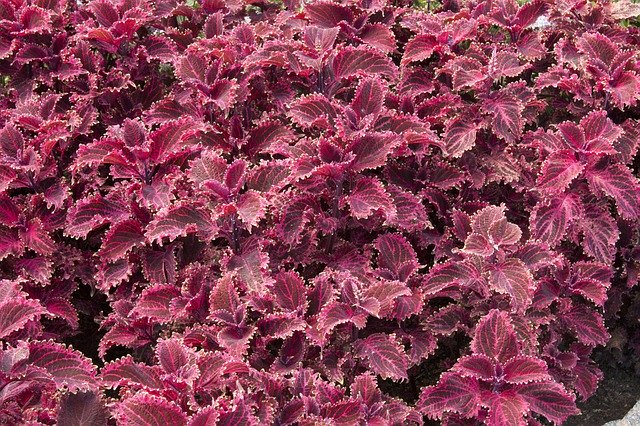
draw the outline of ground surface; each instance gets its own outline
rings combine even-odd
[[[600,426],[610,421],[624,418],[627,413],[636,403],[640,398],[640,378],[633,371],[606,365],[601,366],[604,373],[604,377],[599,386],[596,394],[589,399],[586,403],[579,404],[579,407],[582,411],[582,415],[571,417],[563,426]]]

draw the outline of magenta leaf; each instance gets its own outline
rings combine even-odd
[[[282,139],[288,139],[292,137],[291,130],[288,128],[275,121],[267,121],[254,129],[249,135],[246,142],[242,148],[249,156],[253,156],[266,149],[273,144]]]
[[[531,272],[521,260],[514,258],[510,258],[502,262],[493,266],[491,270],[491,284],[494,289],[500,293],[507,293],[511,298],[513,307],[516,311],[521,312],[525,310],[529,305],[531,301],[531,294],[534,287],[533,282],[533,278]]]
[[[522,416],[528,411],[528,405],[525,399],[514,390],[508,390],[495,394],[491,394],[488,404],[490,408],[489,411],[489,417],[487,425],[494,426],[505,425],[524,426],[526,423]]]
[[[60,404],[60,409],[57,420],[57,424],[61,425],[76,426],[92,425],[93,426],[106,426],[109,416],[109,414],[99,395],[94,392],[80,392],[72,394],[65,394],[62,398]]]
[[[380,78],[366,78],[361,81],[359,85],[352,103],[352,107],[361,118],[371,114],[376,115],[382,110],[385,92],[385,89]]]
[[[186,426],[187,422],[186,415],[181,411],[179,407],[163,398],[149,394],[144,393],[138,393],[120,403],[118,407],[118,416],[123,423],[134,426],[164,426],[169,425]]]
[[[186,144],[188,139],[195,134],[199,130],[199,126],[189,119],[185,119],[174,122],[171,122],[163,126],[149,135],[150,141],[149,148],[150,159],[154,161],[159,161],[164,160],[169,153],[175,148],[180,148]]]
[[[169,285],[155,285],[144,290],[132,312],[135,316],[151,319],[162,322],[171,320],[171,301],[180,295],[180,291],[175,286]]]
[[[477,130],[478,128],[476,124],[464,118],[457,118],[448,123],[444,136],[444,142],[447,155],[455,158],[461,156],[466,151],[470,150],[475,145]]]
[[[162,389],[164,386],[158,372],[152,367],[146,365],[133,362],[130,357],[125,357],[107,364],[101,369],[101,377],[104,383],[114,387],[129,384],[145,387],[149,389]]]
[[[444,373],[437,385],[423,388],[417,405],[421,412],[432,418],[441,418],[445,412],[454,412],[466,417],[472,417],[477,413],[480,407],[479,392],[479,388],[477,380],[464,378],[456,374],[450,373]]]
[[[152,242],[161,240],[166,237],[171,241],[180,236],[185,236],[190,232],[196,233],[206,239],[210,237],[214,232],[215,228],[207,212],[194,206],[185,206],[187,205],[170,208],[159,213],[147,228],[146,235],[147,239]]]
[[[384,378],[390,378],[394,380],[407,379],[407,371],[409,360],[403,349],[393,336],[377,333],[370,336],[357,342],[355,348],[360,358],[367,359],[373,371],[377,374]]]
[[[61,344],[52,342],[31,342],[29,345],[29,364],[43,369],[50,375],[57,386],[65,386],[71,391],[82,389],[92,389],[96,387],[95,372],[95,367],[89,359],[80,354],[80,353]]]
[[[384,212],[386,217],[394,217],[393,203],[390,197],[386,192],[379,180],[371,178],[361,178],[356,184],[347,199],[349,205],[353,216],[359,219],[366,219],[374,212],[380,210]]]
[[[494,360],[485,355],[471,355],[460,358],[452,370],[464,377],[471,377],[477,379],[488,381],[492,380],[496,375],[496,365]]]
[[[485,355],[488,357],[503,363],[517,355],[519,351],[515,331],[508,314],[502,311],[494,309],[478,322],[471,345],[472,350],[476,353]]]
[[[342,49],[336,56],[333,61],[333,69],[336,79],[345,78],[360,74],[364,74],[368,75],[375,74],[379,74],[391,78],[395,77],[396,72],[396,68],[389,58],[377,51],[364,48],[356,48],[348,47]]]
[[[427,294],[435,294],[449,287],[463,286],[480,279],[480,271],[471,263],[451,262],[449,263],[435,265],[430,271],[424,282],[424,289]]]
[[[67,220],[66,233],[72,237],[81,238],[85,238],[89,232],[101,225],[108,222],[115,222],[126,219],[129,215],[127,207],[122,200],[109,200],[99,196],[86,199],[78,203],[69,211]]]
[[[626,219],[633,220],[637,218],[640,214],[640,183],[637,178],[633,176],[630,170],[625,165],[615,164],[603,170],[588,170],[587,177],[595,191],[600,191],[612,197],[615,201],[620,215]]]
[[[175,247],[174,245],[170,245],[161,250],[147,250],[144,255],[143,262],[143,271],[146,278],[153,284],[173,284],[176,280],[176,270]]]
[[[568,194],[564,194],[553,198],[549,202],[539,203],[533,211],[531,217],[531,230],[534,238],[540,241],[548,244],[552,247],[559,243],[564,236],[570,223],[577,219],[580,213],[581,207],[580,202],[573,196]]]
[[[304,282],[300,276],[293,272],[288,272],[282,271],[276,275],[275,282],[273,285],[273,290],[276,302],[284,311],[300,311],[305,309],[307,301],[306,296],[306,288]]]
[[[207,426],[216,425],[219,416],[218,409],[212,406],[209,406],[202,409],[190,417],[188,422],[188,426]]]
[[[159,363],[166,372],[171,373],[175,373],[189,362],[189,354],[184,344],[176,339],[172,339],[168,340],[161,340],[156,347],[156,353]]]
[[[597,312],[587,309],[583,304],[575,307],[569,312],[563,315],[563,319],[567,324],[577,335],[580,341],[585,344],[590,346],[603,345],[609,340],[610,336],[604,325],[604,321],[601,314]]]
[[[550,420],[560,424],[568,417],[580,413],[576,407],[574,397],[565,390],[560,384],[553,382],[546,382],[544,383],[532,383],[525,385],[518,390],[519,393],[529,406],[531,410],[544,416]]]
[[[582,245],[586,253],[597,261],[604,263],[612,261],[615,254],[615,245],[618,240],[620,234],[615,223],[608,210],[596,206],[592,206],[585,211],[585,215],[579,223],[583,233],[584,237]]]
[[[522,113],[523,108],[516,98],[506,93],[499,93],[499,95],[486,100],[483,105],[487,112],[493,116],[492,125],[493,131],[500,137],[511,143],[520,138],[523,126]]]
[[[139,222],[132,220],[125,220],[112,226],[105,237],[103,244],[98,254],[105,260],[117,260],[125,255],[133,248],[145,241],[144,235]]]
[[[516,356],[505,363],[504,368],[504,380],[513,384],[521,384],[533,382],[547,381],[551,380],[551,377],[547,371],[547,367],[544,361],[534,357]]]
[[[4,300],[0,305],[0,338],[5,338],[12,333],[21,329],[29,322],[39,317],[47,312],[40,304],[37,300],[30,299],[26,299],[22,297],[11,297]]]
[[[577,160],[574,153],[566,150],[551,153],[542,166],[541,174],[537,182],[540,190],[546,193],[555,193],[564,191],[569,184],[583,171],[584,165]]]
[[[305,12],[313,24],[326,28],[335,27],[341,22],[351,23],[353,19],[353,14],[347,7],[328,1],[321,1],[305,6]]]
[[[350,151],[355,155],[355,159],[351,162],[351,168],[355,171],[361,171],[367,169],[371,169],[379,167],[385,164],[388,155],[395,144],[395,137],[391,135],[375,134],[369,134],[355,140],[350,147]]]
[[[393,225],[403,230],[410,231],[422,230],[426,228],[431,228],[432,226],[428,219],[426,209],[422,204],[420,199],[411,193],[403,191],[393,185],[386,188],[392,199],[393,205],[395,209],[395,216],[386,219]]]
[[[268,262],[268,256],[258,248],[252,248],[240,254],[235,254],[228,260],[228,269],[236,271],[240,279],[247,287],[251,291],[259,293],[265,290],[265,285],[270,281],[266,279],[264,270]]]
[[[290,119],[299,126],[303,128],[319,127],[320,128],[329,128],[334,122],[337,115],[337,112],[333,105],[326,97],[316,94],[298,98],[292,105],[289,112]]]
[[[346,401],[344,402],[340,402],[326,406],[324,412],[325,412],[325,416],[333,420],[338,425],[342,425],[357,424],[359,419],[363,416],[361,401]]]
[[[242,221],[249,230],[256,226],[261,219],[265,216],[266,210],[268,203],[257,191],[249,191],[244,193],[239,196],[236,205],[238,211],[238,215]]]
[[[438,41],[433,35],[427,34],[420,34],[413,38],[406,44],[404,54],[402,60],[403,65],[413,62],[421,61],[429,58],[433,54],[434,50],[438,45]]]
[[[377,260],[379,271],[385,278],[394,280],[405,281],[415,272],[418,267],[417,256],[411,245],[404,237],[394,234],[386,234],[376,239],[375,246],[379,253]]]

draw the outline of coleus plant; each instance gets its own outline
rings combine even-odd
[[[577,412],[576,401],[592,396],[602,375],[591,355],[595,348],[606,344],[625,311],[629,301],[637,300],[640,199],[638,172],[639,112],[638,6],[627,1],[535,0],[521,5],[512,0],[423,2],[374,0],[110,1],[79,2],[2,0],[0,11],[0,340],[0,423],[40,425],[422,424],[427,417],[446,424],[533,425],[548,421],[558,424]],[[630,334],[630,350],[640,339]]]

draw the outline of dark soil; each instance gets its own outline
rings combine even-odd
[[[601,362],[601,368],[604,374],[604,378],[600,383],[596,392],[590,399],[583,403],[579,403],[578,406],[581,410],[582,414],[568,419],[564,426],[600,426],[609,421],[616,420],[623,418],[626,414],[635,404],[640,398],[640,377],[635,374],[633,370],[619,367],[607,362]]]

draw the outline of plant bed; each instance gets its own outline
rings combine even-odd
[[[639,359],[640,183],[640,108],[639,5],[629,1],[537,0],[520,4],[514,0],[455,1],[145,0],[0,0],[0,423],[35,425],[362,425],[431,424],[488,426],[562,424],[584,406],[588,421],[596,421],[599,383],[607,389],[618,373],[595,355],[605,346],[612,359],[632,369]]]
[[[604,375],[596,393],[585,402],[578,403],[578,406],[582,413],[580,415],[571,417],[564,424],[570,426],[604,425],[607,422],[624,418],[627,413],[637,402],[640,398],[640,379],[633,370],[626,369],[619,366],[604,365],[601,367]]]

